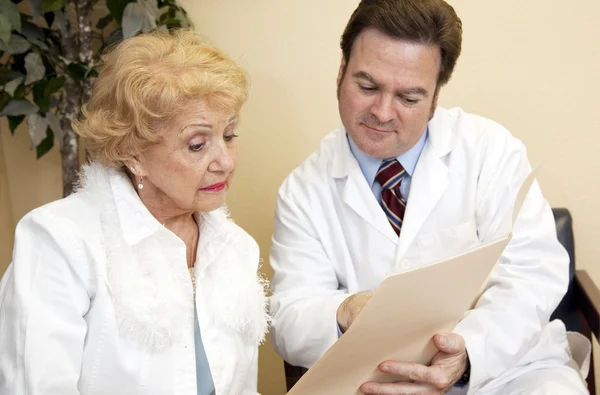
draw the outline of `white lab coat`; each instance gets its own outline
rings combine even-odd
[[[324,139],[318,151],[311,156],[285,180],[279,191],[274,235],[270,261],[275,273],[272,282],[271,312],[274,318],[271,338],[278,353],[291,364],[310,368],[338,338],[336,312],[339,305],[350,294],[375,289],[388,274],[402,272],[455,254],[509,232],[510,226],[509,215],[518,189],[530,170],[525,147],[506,130],[495,122],[454,109],[438,109],[429,124],[429,137],[414,171],[400,239],[396,235],[371,190],[349,148],[344,128],[338,129]],[[485,292],[474,309],[465,316],[455,331],[464,337],[472,366],[469,393],[501,385],[524,370],[541,366],[564,365],[570,361],[564,326],[559,320],[549,324],[549,317],[567,290],[569,257],[557,240],[553,215],[536,182],[530,190],[514,228],[514,236],[501,258]],[[411,299],[389,303],[415,303]]]
[[[13,260],[0,285],[0,395],[108,395],[196,395],[193,287],[186,263],[186,245],[148,212],[124,172],[93,165],[86,169],[82,190],[67,198],[48,204],[27,214],[17,226]],[[210,213],[196,214],[200,224],[200,237],[197,256],[196,282],[197,286],[196,303],[201,331],[217,394],[256,395],[258,346],[267,330],[263,282],[256,276],[259,259],[258,247],[252,238],[230,220],[222,209]]]

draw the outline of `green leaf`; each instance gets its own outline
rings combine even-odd
[[[60,122],[58,118],[54,113],[50,112],[49,111],[46,115],[46,119],[48,120],[49,126],[55,135],[58,141],[61,148],[62,149],[64,143],[64,139],[65,133],[62,128],[60,124]]]
[[[49,96],[53,93],[57,92],[64,86],[65,78],[66,77],[60,76],[62,77],[53,78],[48,81],[48,84],[45,91],[45,95]]]
[[[161,25],[165,24],[165,22],[169,19],[169,15],[168,12],[165,12],[161,14],[158,20],[158,23]]]
[[[67,70],[70,76],[77,81],[80,81],[84,79],[87,72],[87,69],[84,64],[73,62],[68,65]]]
[[[31,39],[36,39],[43,40],[45,39],[45,35],[43,30],[38,26],[30,22],[26,21],[24,21],[22,25],[22,33],[26,38]]]
[[[39,48],[45,51],[49,50],[49,48],[47,44],[43,41],[35,39],[30,41]]]
[[[56,24],[57,24],[62,35],[67,35],[68,31],[66,22],[66,18],[63,11],[57,11],[53,14],[55,14],[55,18]]]
[[[13,55],[25,53],[31,48],[31,44],[27,40],[21,36],[13,33],[10,39],[10,43],[7,47],[1,40],[0,43],[0,50],[8,52]],[[0,23],[1,21],[2,14],[0,15]],[[0,26],[0,30],[2,29]]]
[[[45,113],[49,110],[50,104],[50,95],[46,95],[46,89],[48,85],[48,80],[40,80],[34,85],[33,92],[33,96],[35,104],[39,107],[39,112]]]
[[[12,135],[14,135],[15,131],[25,118],[25,115],[21,115],[19,116],[7,116],[9,124],[9,127]]]
[[[4,68],[0,68],[0,84],[5,84],[10,81],[24,76],[23,74],[13,70]]]
[[[19,77],[5,84],[4,89],[9,94],[14,97],[15,93],[16,90],[23,81],[23,77]]]
[[[105,28],[106,27],[114,20],[114,18],[112,14],[109,14],[104,17],[99,19],[96,25],[96,28],[101,29]]]
[[[47,129],[49,125],[47,119],[38,113],[26,115],[26,120],[28,128],[28,133],[30,137],[31,143],[31,149],[36,148],[47,136]]]
[[[13,98],[16,99],[23,99],[25,95],[26,91],[26,87],[22,84],[18,86],[13,95]]]
[[[0,14],[0,40],[3,48],[0,48],[3,50],[11,44],[11,34],[12,26],[7,16]]]
[[[6,17],[14,29],[21,32],[21,21],[19,11],[16,5],[10,0],[0,0],[0,14]]]
[[[136,3],[131,3],[126,6],[123,14],[122,23],[122,30],[124,39],[134,36],[138,32],[142,30],[144,22],[146,18],[146,14],[143,8],[140,4]]]
[[[33,18],[37,18],[43,14],[43,9],[42,0],[29,0],[30,5],[32,12],[32,14]]]
[[[36,158],[38,159],[45,155],[47,153],[53,148],[54,144],[54,135],[50,127],[47,127],[46,132],[46,138],[40,142],[40,143],[36,148]]]
[[[0,113],[3,112],[3,111],[6,106],[11,100],[12,98],[8,94],[0,92]]]
[[[64,6],[65,4],[65,0],[42,0],[42,5],[43,11],[44,13],[61,10]]]
[[[0,116],[8,116],[29,115],[34,114],[38,112],[38,108],[26,100],[12,100],[8,99],[10,100],[3,108],[0,112]]]
[[[34,82],[41,80],[44,76],[46,71],[43,62],[41,55],[35,52],[30,52],[25,58],[25,68],[27,71],[27,73],[25,81],[25,85],[28,85]]]
[[[53,77],[57,75],[55,67],[56,62],[56,58],[52,58],[47,52],[48,51],[40,51],[45,69],[45,78],[47,79]]]
[[[184,28],[188,28],[191,27],[191,23],[189,21],[187,17],[187,13],[183,10],[178,10],[176,13],[176,19],[178,19],[180,23],[180,26]]]
[[[124,11],[127,4],[131,2],[135,2],[135,0],[106,0],[106,5],[110,13],[120,26],[122,21]]]
[[[156,0],[139,0],[134,3],[129,3],[126,7],[123,14],[122,25],[123,37],[128,38],[133,36],[140,31],[145,32],[156,28],[156,21],[159,17],[159,10],[157,6]]]

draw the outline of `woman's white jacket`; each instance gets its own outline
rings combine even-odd
[[[196,395],[193,287],[186,263],[186,246],[178,237],[160,224],[149,212],[139,198],[130,181],[123,172],[92,164],[84,169],[80,191],[69,197],[46,205],[27,214],[17,226],[12,262],[0,284],[0,395],[28,395]],[[268,327],[268,317],[265,311],[264,283],[257,274],[259,255],[257,243],[220,210],[197,215],[200,231],[195,276],[197,290],[195,299],[202,336],[218,395],[256,394],[258,348]]]

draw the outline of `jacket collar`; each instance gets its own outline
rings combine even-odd
[[[97,178],[102,175],[107,175],[111,194],[114,200],[123,238],[127,245],[134,246],[147,238],[164,231],[170,232],[154,217],[143,203],[127,175],[121,169],[109,169],[97,164],[89,164],[84,169],[86,184],[91,185],[97,184]],[[194,213],[195,217],[200,227],[201,243],[205,246],[209,245],[209,241],[228,231],[228,216],[226,206],[208,213]]]
[[[434,116],[430,121],[428,125],[428,137],[423,150],[428,150],[432,156],[439,158],[448,154],[453,149],[455,132],[450,128],[449,119],[450,113],[445,109],[439,106],[435,112]],[[355,172],[356,167],[360,168],[350,149],[345,128],[341,126],[334,131],[332,138],[336,139],[331,172],[332,178],[344,178]]]
[[[143,203],[134,188],[130,180],[123,171],[110,169],[109,172],[109,181],[115,203],[123,237],[126,243],[131,246],[137,244],[144,239],[153,235],[164,227],[159,222],[149,211]]]
[[[453,147],[455,136],[455,132],[452,126],[453,113],[438,107],[432,119],[428,124],[429,136],[416,166],[411,185],[411,190],[403,225],[402,235],[399,239],[392,229],[384,213],[373,194],[367,182],[357,161],[352,153],[343,126],[336,130],[330,138],[334,139],[332,156],[331,175],[334,179],[343,179],[341,194],[345,203],[353,209],[356,213],[393,243],[399,244],[398,249],[398,256],[402,256],[410,245],[424,221],[446,189],[448,180],[448,169],[443,158],[450,153]]]

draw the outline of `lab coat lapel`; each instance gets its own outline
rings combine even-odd
[[[398,243],[398,237],[391,226],[385,214],[376,199],[362,172],[358,163],[352,154],[349,147],[344,128],[339,128],[335,137],[338,141],[337,148],[333,153],[332,170],[332,175],[340,189],[340,195],[348,208],[352,210],[365,221],[365,224],[375,229],[384,237],[396,244]]]
[[[453,132],[448,126],[448,122],[440,115],[431,120],[429,124],[429,137],[412,176],[410,191],[397,251],[397,262],[399,262],[413,242],[427,219],[448,187],[448,168],[444,158],[451,152],[453,140]]]

